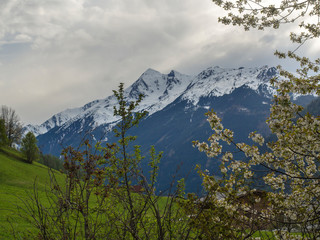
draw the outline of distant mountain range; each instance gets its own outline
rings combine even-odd
[[[276,93],[268,81],[278,73],[275,67],[262,66],[264,67],[228,69],[217,67],[211,67],[194,76],[185,75],[173,70],[168,74],[162,74],[154,70],[150,69],[143,73],[140,78],[125,90],[125,96],[128,101],[135,100],[141,92],[145,97],[137,110],[146,110],[150,113],[147,118],[141,121],[138,128],[132,129],[131,133],[138,136],[136,144],[142,146],[142,152],[147,153],[150,145],[154,145],[157,151],[165,151],[160,166],[159,181],[159,189],[165,190],[169,185],[173,176],[182,177],[188,175],[186,187],[188,191],[196,191],[201,189],[201,182],[194,172],[194,164],[199,164],[213,172],[217,169],[220,164],[218,160],[210,159],[192,147],[192,140],[205,140],[210,136],[211,131],[204,115],[212,107],[222,119],[224,125],[236,132],[235,137],[237,141],[248,141],[248,133],[255,130],[265,134],[269,134],[265,121],[269,113],[272,96]],[[116,141],[111,130],[120,119],[113,115],[113,106],[117,103],[115,96],[110,96],[104,99],[93,101],[79,108],[69,109],[55,115],[39,126],[28,125],[25,131],[32,131],[37,137],[41,152],[59,155],[63,147],[70,145],[77,146],[86,134],[90,133],[94,140],[113,142]],[[296,99],[306,104],[311,101],[313,97],[305,97]],[[147,161],[143,163],[143,168],[146,169]]]

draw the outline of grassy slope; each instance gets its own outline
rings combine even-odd
[[[43,193],[49,182],[48,168],[45,166],[38,163],[29,164],[24,162],[21,154],[11,149],[0,149],[0,239],[9,239],[8,229],[11,229],[7,219],[10,218],[14,218],[13,223],[13,227],[17,230],[26,229],[30,226],[22,219],[16,218],[17,206],[23,206],[21,199],[27,199],[31,195],[35,181],[36,179],[38,190]],[[63,175],[57,174],[60,179]]]

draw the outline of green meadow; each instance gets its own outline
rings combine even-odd
[[[24,207],[24,202],[32,197],[35,185],[40,196],[45,196],[45,191],[49,186],[50,181],[49,174],[49,169],[45,166],[36,162],[31,163],[26,163],[21,154],[15,150],[7,148],[2,148],[0,151],[0,239],[9,239],[12,237],[11,233],[13,229],[17,232],[22,231],[27,231],[32,229],[32,225],[20,217],[17,217]],[[62,181],[63,177],[60,173],[56,172],[57,181]]]

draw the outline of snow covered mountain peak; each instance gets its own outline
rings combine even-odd
[[[254,90],[258,91],[259,86],[263,85],[271,91],[271,87],[269,83],[270,78],[277,74],[276,68],[272,67],[265,66],[261,67],[251,68],[246,68],[242,67],[235,69],[227,69],[219,67],[211,67],[205,70],[198,74],[189,86],[187,91],[183,94],[182,98],[196,105],[201,97],[212,96],[218,97],[227,94],[229,94],[235,89],[245,85],[250,88]]]
[[[126,91],[129,98],[137,98],[139,94],[143,94],[146,97],[153,95],[157,95],[158,99],[160,97],[167,92],[179,86],[183,85],[184,87],[190,83],[192,79],[192,77],[185,75],[173,70],[168,74],[162,74],[159,72],[152,69],[149,69],[143,73],[136,82],[131,85]]]
[[[149,69],[141,75],[139,79],[128,88],[126,89],[126,93],[129,99],[137,99],[138,95],[143,93],[144,98],[139,107],[139,110],[147,110],[151,116],[155,112],[160,110],[180,96],[181,94],[187,87],[191,82],[194,76],[185,75],[173,70],[168,74],[163,74],[151,69]]]
[[[124,95],[128,101],[135,101],[141,93],[145,96],[139,106],[138,111],[147,110],[150,115],[161,110],[173,102],[177,99],[186,100],[195,105],[198,103],[201,97],[218,97],[230,93],[234,90],[244,85],[256,91],[259,91],[259,87],[263,85],[264,92],[272,92],[268,79],[277,74],[276,68],[270,68],[266,66],[254,68],[246,68],[242,67],[235,69],[229,69],[216,66],[207,69],[194,76],[185,75],[174,70],[170,71],[167,75],[152,69],[148,69],[130,86],[125,90]],[[78,131],[99,126],[106,126],[107,129],[120,118],[113,116],[113,107],[117,102],[114,96],[106,97],[108,98],[93,101],[79,108],[68,109],[55,115],[39,126],[34,126],[28,125],[25,131],[32,131],[36,135],[41,135],[55,128],[66,129],[77,121]]]
[[[270,78],[272,78],[272,77],[277,75],[277,68],[273,67],[269,68],[268,66],[265,66],[261,68],[261,70],[258,75],[257,78],[263,81],[264,82],[269,82]]]
[[[40,125],[28,125],[24,128],[26,128],[26,131],[30,131],[34,133],[35,137],[36,136],[43,134],[47,132],[53,128],[62,126],[64,124],[75,117],[80,113],[81,113],[81,109],[79,108],[76,108],[72,109],[67,109],[64,111],[54,115],[49,119]]]
[[[141,76],[153,75],[157,75],[162,74],[160,72],[151,68],[148,68]]]
[[[222,72],[227,70],[225,69],[220,68],[222,67],[216,66],[212,66],[214,67],[210,67],[198,74],[198,77],[204,79],[212,75],[221,73]]]

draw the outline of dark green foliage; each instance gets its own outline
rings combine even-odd
[[[42,154],[41,152],[40,157],[38,162],[44,165],[49,167],[50,168],[57,170],[63,170],[63,161],[61,160],[57,157],[53,155],[49,154]]]
[[[32,163],[34,161],[38,159],[39,155],[39,150],[37,146],[37,140],[33,133],[32,132],[28,132],[24,138],[22,140],[21,147],[21,151],[24,155],[25,156],[28,163]]]
[[[6,134],[5,123],[3,119],[0,119],[0,146],[6,146],[8,143],[8,139]]]
[[[303,112],[304,113],[308,112],[309,113],[314,116],[319,116],[320,114],[320,98],[316,98],[318,99],[313,100],[311,103],[307,105]]]

